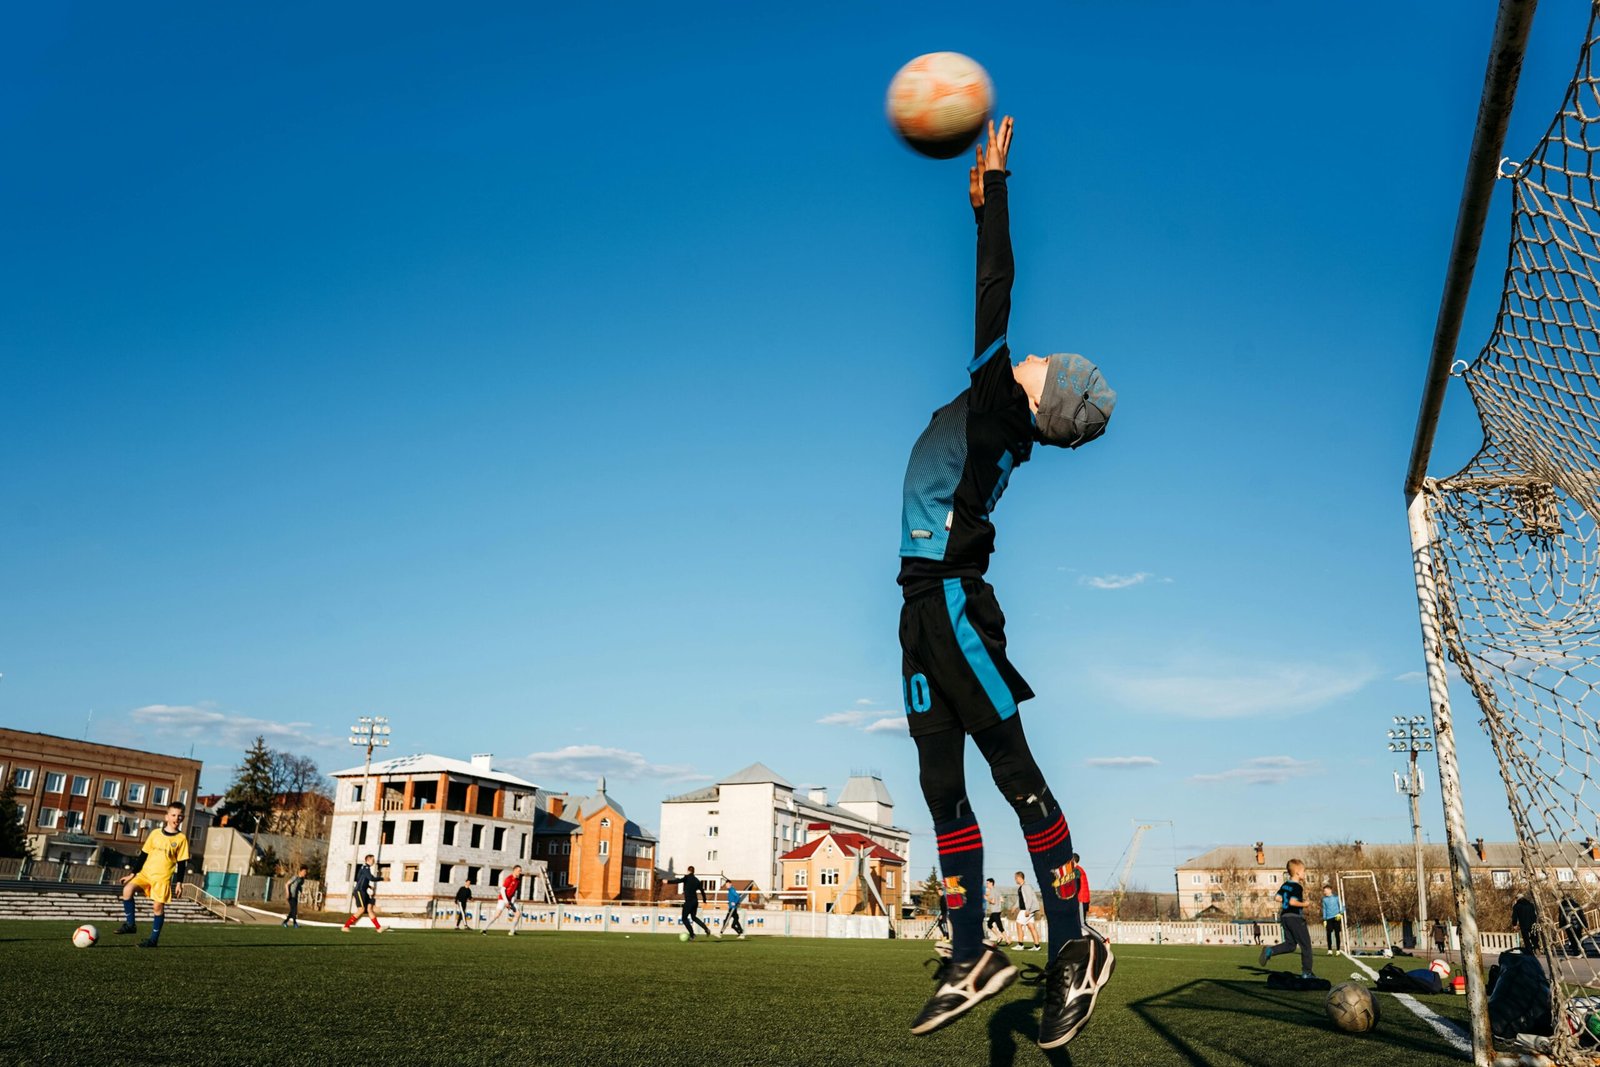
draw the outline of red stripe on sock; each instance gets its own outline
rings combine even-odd
[[[935,836],[940,845],[947,843],[957,843],[976,838],[981,838],[981,833],[977,825]]]
[[[1025,836],[1030,843],[1035,840],[1043,837],[1052,833],[1065,824],[1064,816],[1058,814],[1057,820],[1041,830],[1025,834]]]
[[[1063,822],[1059,827],[1058,831],[1048,838],[1036,842],[1030,841],[1028,847],[1030,853],[1037,853],[1046,851],[1054,847],[1070,837],[1070,832]]]
[[[939,848],[939,854],[941,857],[962,852],[976,850],[982,848],[982,842],[978,841],[970,844],[960,845],[948,848]]]

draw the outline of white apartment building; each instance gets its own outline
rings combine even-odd
[[[721,886],[723,879],[751,881],[768,893],[781,886],[782,866],[778,857],[807,842],[807,826],[825,822],[840,830],[859,832],[904,859],[910,871],[910,831],[893,825],[893,802],[882,780],[873,775],[850,776],[835,803],[829,804],[825,788],[800,791],[762,763],[756,763],[712,785],[668,799],[662,802],[656,867],[675,878],[692,865],[711,891]]]
[[[356,866],[366,854],[374,854],[382,881],[378,896],[380,909],[392,913],[423,913],[433,901],[445,902],[470,877],[475,900],[492,900],[502,875],[521,862],[526,875],[520,895],[527,899],[549,899],[545,862],[532,860],[536,785],[492,767],[492,755],[477,754],[469,762],[423,753],[373,763],[369,771],[360,766],[332,773],[336,785],[326,872],[328,906],[336,910],[349,900]]]

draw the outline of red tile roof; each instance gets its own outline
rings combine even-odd
[[[905,861],[898,855],[859,833],[832,831],[780,856],[780,860],[798,860],[810,858],[825,840],[831,839],[837,842],[846,855],[860,855],[864,850],[870,858],[901,864]]]

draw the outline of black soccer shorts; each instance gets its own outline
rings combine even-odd
[[[1035,695],[1005,654],[1004,617],[991,587],[980,579],[950,578],[905,600],[900,621],[900,639],[903,655],[903,699],[913,737],[958,728],[971,735],[1014,715],[1019,704]]]

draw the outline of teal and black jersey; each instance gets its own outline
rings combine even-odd
[[[985,203],[978,211],[977,305],[974,356],[969,365],[970,387],[937,411],[914,445],[904,478],[900,582],[909,596],[947,578],[982,577],[994,550],[995,530],[990,517],[1015,468],[1030,458],[1034,437],[1034,420],[1026,395],[1013,376],[1006,337],[1014,272],[1005,173],[990,170],[983,175]]]
[[[1302,906],[1291,904],[1292,900],[1304,900],[1304,893],[1301,885],[1296,881],[1290,880],[1283,883],[1278,891],[1282,914],[1301,914],[1303,910]]]

